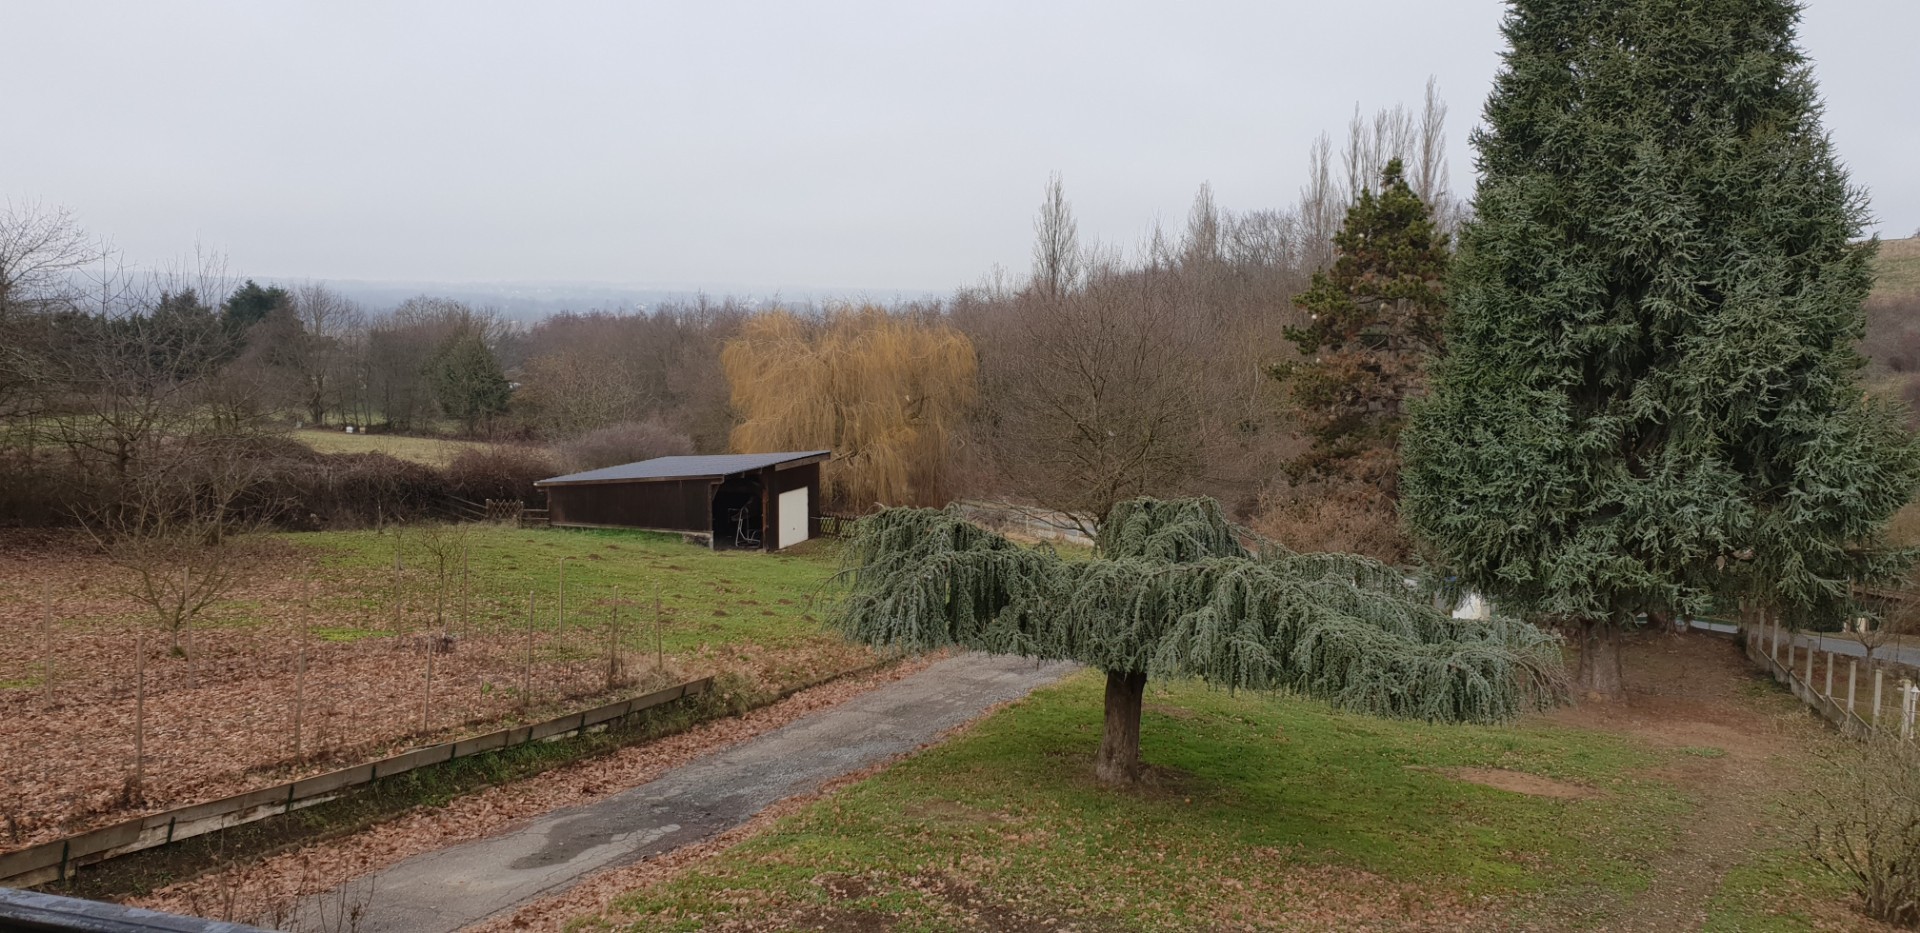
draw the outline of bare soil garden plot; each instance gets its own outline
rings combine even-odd
[[[830,553],[717,555],[661,535],[474,527],[467,538],[464,604],[456,581],[444,586],[428,551],[403,533],[351,532],[276,536],[264,542],[245,583],[181,636],[182,658],[138,604],[118,592],[119,574],[77,534],[0,533],[0,789],[0,851],[10,851],[121,819],[315,773],[405,748],[530,720],[699,675],[737,673],[751,686],[778,689],[872,662],[873,654],[822,630],[807,604],[833,567]],[[558,615],[560,558],[566,558],[567,618]],[[143,734],[139,787],[133,787],[136,731]],[[402,566],[397,587],[392,563],[397,540]],[[47,626],[42,593],[52,595],[52,624]],[[614,586],[620,587],[620,622],[614,625]],[[534,594],[534,622],[528,626],[528,590]],[[145,662],[136,659],[144,630]]]

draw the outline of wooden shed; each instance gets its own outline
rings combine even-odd
[[[819,535],[820,464],[830,458],[829,450],[776,453],[664,457],[540,480],[535,485],[546,490],[550,524],[568,527],[634,528],[705,536],[713,548],[778,550]]]

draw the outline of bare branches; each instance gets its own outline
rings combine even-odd
[[[1065,198],[1061,176],[1056,172],[1050,178],[1042,204],[1035,221],[1032,286],[1042,294],[1052,298],[1062,297],[1076,288],[1081,282],[1085,267],[1078,240],[1077,225],[1070,205]]]
[[[48,325],[51,313],[71,307],[77,298],[73,277],[77,271],[95,260],[95,246],[68,211],[31,202],[16,204],[9,202],[0,212],[0,418],[11,418],[37,411],[46,402],[40,389],[49,376],[46,344],[51,336]]]
[[[1920,923],[1920,863],[1914,856],[1920,849],[1920,749],[1910,742],[1881,734],[1827,757],[1835,778],[1812,786],[1810,801],[1797,807],[1808,828],[1807,849],[1814,861],[1846,882],[1861,899],[1863,911],[1875,919],[1907,928]]]
[[[111,562],[126,573],[123,591],[149,610],[157,622],[172,634],[172,651],[181,653],[180,636],[193,620],[235,587],[247,564],[241,537],[265,524],[263,510],[247,511],[242,504],[257,480],[257,467],[245,459],[212,451],[180,451],[132,476],[123,484],[118,503],[93,510],[84,525]]]
[[[0,212],[0,321],[18,311],[43,309],[48,303],[63,303],[73,299],[72,276],[80,269],[96,260],[99,250],[68,210],[32,202],[17,204],[9,201]]]

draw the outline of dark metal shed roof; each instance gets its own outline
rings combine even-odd
[[[784,468],[822,461],[830,456],[829,450],[753,454],[670,456],[549,478],[535,482],[537,486],[709,478],[720,478],[728,475],[774,467]]]

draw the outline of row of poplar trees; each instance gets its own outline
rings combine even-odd
[[[1920,457],[1899,413],[1865,395],[1857,380],[1875,241],[1859,239],[1868,215],[1824,133],[1811,65],[1796,44],[1797,5],[1787,0],[1637,0],[1603,3],[1515,0],[1503,28],[1509,47],[1474,141],[1480,176],[1471,216],[1450,248],[1395,166],[1351,208],[1334,262],[1297,301],[1311,321],[1289,332],[1303,359],[1275,372],[1289,383],[1314,443],[1291,472],[1366,484],[1395,495],[1404,525],[1435,562],[1509,611],[1570,624],[1581,636],[1578,688],[1592,696],[1622,693],[1617,634],[1638,615],[1683,616],[1740,603],[1796,623],[1831,622],[1847,611],[1852,584],[1897,577],[1912,558],[1880,540],[1886,523],[1920,485]]]

